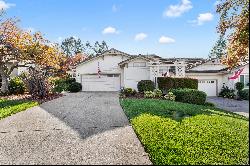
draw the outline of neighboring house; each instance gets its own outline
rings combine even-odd
[[[228,79],[238,68],[233,70],[234,71],[228,71],[226,66],[222,65],[218,59],[211,59],[207,60],[202,58],[164,58],[154,55],[131,55],[114,49],[110,49],[102,54],[86,60],[76,66],[76,78],[77,82],[82,83],[82,91],[117,91],[124,87],[128,88],[129,87],[137,90],[137,83],[141,80],[151,80],[157,83],[157,77],[162,77],[166,76],[175,77],[186,77],[195,78],[199,80],[198,86],[199,90],[206,92],[208,96],[217,96],[224,84],[234,89],[234,84],[239,81],[244,82],[247,89],[249,80],[248,63],[242,65],[239,68],[244,68],[244,70],[239,78],[239,79],[233,81]]]

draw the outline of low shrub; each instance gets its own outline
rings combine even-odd
[[[20,76],[25,84],[29,93],[32,97],[34,99],[43,99],[48,97],[49,96],[49,92],[51,91],[47,78],[44,74],[42,70],[33,68],[34,67],[30,67],[27,73],[24,73]]]
[[[154,97],[157,98],[161,98],[163,93],[162,92],[160,89],[156,89],[152,92],[154,92]]]
[[[239,95],[238,93],[240,99],[245,100],[249,100],[249,91],[250,90],[247,89],[239,91]]]
[[[154,84],[154,82],[150,80],[142,80],[138,82],[137,87],[139,92],[149,91],[153,91],[155,87]]]
[[[55,80],[53,90],[53,92],[56,92],[61,93],[63,91],[68,91],[69,84],[66,84],[66,83],[65,79],[60,79],[62,78]]]
[[[167,92],[169,93],[165,95],[164,98],[164,99],[172,101],[175,101],[176,96],[172,93],[174,92]]]
[[[69,85],[70,84],[76,82],[76,79],[74,78],[66,78],[65,81],[65,83]]]
[[[12,94],[24,94],[25,90],[25,85],[21,78],[19,77],[15,77],[11,79],[9,83],[8,90],[9,88],[9,93]]]
[[[135,95],[136,94],[136,90],[135,90],[131,88],[122,88],[120,92],[120,96],[123,97],[130,97]]]
[[[194,89],[198,89],[198,81],[197,79],[187,78],[181,78],[165,77],[158,77],[157,80],[159,88],[160,89],[166,91],[164,90],[174,89],[183,88]]]
[[[240,91],[244,89],[244,83],[240,82],[237,82],[235,85],[235,86],[238,92],[239,91]]]
[[[189,89],[185,88],[183,89],[172,89],[171,92],[176,96],[175,100],[181,102],[193,104],[204,105],[204,104],[206,100],[206,96],[207,96],[205,92],[194,89]]]
[[[78,92],[82,90],[82,86],[81,83],[75,82],[71,82],[68,87],[68,91],[73,92]]]
[[[154,98],[155,97],[155,93],[152,91],[144,91],[144,97],[147,98]]]
[[[73,86],[78,86],[78,89],[83,89],[78,85],[74,83],[76,82],[75,78],[65,77],[67,78],[61,78],[57,77],[55,78],[51,78],[50,81],[53,86],[53,92],[56,92],[61,93],[63,91],[70,91],[70,88],[71,90]]]
[[[219,92],[219,97],[230,98],[228,99],[233,99],[237,96],[235,94],[235,90],[234,89],[230,89],[228,86],[224,86],[223,84],[223,86],[220,93]]]
[[[162,92],[160,89],[156,89],[153,91],[145,91],[144,94],[144,98],[161,98],[163,93]]]

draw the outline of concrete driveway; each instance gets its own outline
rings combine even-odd
[[[92,93],[83,92],[74,94],[67,94],[65,96],[32,108],[26,111],[15,114],[0,121],[0,165],[5,164],[83,164],[98,164],[102,165],[111,164],[151,164],[148,156],[134,132],[120,106],[118,97],[118,93],[104,93],[98,92]]]
[[[219,108],[236,113],[244,116],[249,117],[249,101],[244,100],[240,101],[232,99],[230,99],[219,97],[208,97],[207,100],[208,102],[212,102],[213,103]]]

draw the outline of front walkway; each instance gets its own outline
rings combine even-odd
[[[107,164],[151,164],[148,156],[134,132],[120,106],[118,97],[118,93],[103,93],[99,92],[93,93],[82,93],[68,94],[65,96],[32,108],[26,111],[15,114],[0,121],[0,165],[5,164],[84,164],[98,164],[102,165]]]
[[[230,99],[219,97],[208,97],[207,100],[209,102],[215,103],[216,107],[229,111],[239,114],[244,116],[249,117],[249,101],[244,100],[240,101],[232,99]]]

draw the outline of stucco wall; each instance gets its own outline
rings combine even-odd
[[[76,78],[77,82],[81,82],[81,75],[84,74],[97,74],[98,70],[98,63],[99,61],[99,66],[102,74],[121,74],[121,70],[117,63],[119,63],[127,59],[127,57],[118,55],[114,56],[110,55],[106,55],[102,57],[99,57],[90,61],[80,65],[76,67]]]
[[[149,80],[150,78],[150,70],[148,66],[148,62],[146,60],[140,59],[138,59],[128,63],[124,68],[124,87],[128,88],[132,88],[137,90],[137,85],[139,81],[144,80]],[[137,62],[145,62],[146,64],[146,66],[144,67],[134,67],[134,63],[136,63]]]

